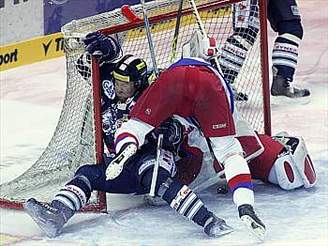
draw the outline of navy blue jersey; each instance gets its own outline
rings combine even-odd
[[[117,129],[121,125],[123,121],[127,120],[130,111],[136,102],[137,99],[141,93],[141,91],[137,91],[134,95],[126,100],[126,102],[122,103],[118,101],[115,92],[115,81],[112,75],[112,73],[115,68],[115,63],[102,63],[99,68],[101,84],[101,93],[102,97],[101,99],[102,121],[102,127],[104,134],[104,141],[107,147],[110,152],[114,152],[114,135]],[[90,64],[90,59],[87,54],[83,54],[78,60],[76,65],[79,72],[84,79],[89,79],[91,75]]]

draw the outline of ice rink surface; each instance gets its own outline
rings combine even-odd
[[[301,189],[289,192],[270,185],[259,184],[255,186],[256,209],[268,228],[265,243],[260,243],[250,235],[239,221],[236,209],[232,203],[231,195],[216,194],[215,189],[210,189],[200,194],[209,208],[235,228],[235,232],[218,239],[208,239],[199,227],[180,217],[168,207],[143,208],[141,198],[115,195],[109,204],[109,214],[79,214],[72,219],[65,228],[62,235],[55,239],[48,239],[24,212],[0,209],[0,245],[74,245],[78,246],[101,245],[226,245],[313,245],[328,245],[328,83],[328,6],[325,0],[301,0],[299,4],[303,20],[304,36],[300,51],[300,58],[295,80],[297,84],[311,89],[312,95],[310,103],[304,105],[279,103],[272,105],[272,123],[273,133],[283,130],[287,131],[292,135],[303,135],[317,171],[318,181],[316,187],[308,190]],[[0,137],[1,135],[0,178],[2,183],[11,179],[22,173],[35,162],[47,145],[55,129],[62,105],[65,91],[66,75],[64,57],[15,69],[1,73],[1,91],[0,98],[1,120]],[[275,34],[270,32],[270,46]]]

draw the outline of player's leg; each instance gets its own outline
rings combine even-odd
[[[77,211],[87,203],[91,195],[92,189],[92,181],[97,179],[101,172],[101,165],[84,165],[77,170],[73,179],[68,182],[55,196],[53,200],[49,203],[40,202],[33,198],[29,199],[24,205],[26,211],[46,234],[49,237],[55,237],[60,234],[63,227],[67,222],[75,213]]]
[[[311,94],[308,89],[295,88],[292,83],[296,67],[297,67],[299,48],[303,35],[303,28],[301,23],[301,19],[297,4],[295,0],[270,0],[268,6],[268,18],[272,27],[279,35],[275,40],[272,53],[273,73],[273,81],[271,89],[271,94],[274,96],[285,96],[291,98],[307,97]]]
[[[240,219],[250,227],[252,232],[261,239],[263,239],[265,232],[265,227],[261,220],[256,215],[253,209],[254,199],[250,171],[246,161],[243,157],[243,150],[238,140],[234,137],[235,133],[235,128],[230,106],[226,93],[218,81],[208,75],[210,77],[206,80],[209,83],[203,82],[203,90],[199,90],[203,95],[203,100],[199,99],[194,110],[195,116],[199,122],[205,136],[209,138],[210,145],[216,158],[219,163],[223,164],[228,185],[233,194],[233,200],[238,209]]]
[[[172,153],[167,151],[163,151],[160,160],[160,164],[155,192],[158,197],[160,197],[181,215],[185,217],[204,228],[204,232],[211,237],[218,237],[232,232],[232,228],[227,225],[225,221],[215,216],[212,212],[208,210],[202,200],[186,185],[184,185],[180,182],[172,178],[175,173],[175,165]],[[151,185],[153,168],[155,159],[144,161],[144,164],[140,166],[140,170],[139,172],[142,185],[149,191]]]
[[[98,165],[84,165],[79,168],[72,179],[58,192],[50,203],[46,203],[40,202],[33,198],[29,199],[24,205],[26,211],[46,234],[50,237],[55,237],[61,233],[63,227],[74,214],[86,205],[90,198],[93,190],[115,193],[132,193],[138,191],[137,182],[135,176],[130,173],[132,172],[123,171],[119,178],[111,181],[106,181],[105,171],[107,166],[103,164]]]

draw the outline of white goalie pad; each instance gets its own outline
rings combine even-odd
[[[206,37],[203,36],[200,31],[195,31],[192,35],[191,39],[185,44],[183,46],[182,56],[185,58],[191,57],[194,58],[201,58],[207,60],[218,56],[217,42],[214,38]]]
[[[289,190],[297,188],[304,186],[304,188],[310,188],[316,184],[316,175],[315,170],[304,141],[303,137],[276,136],[274,138],[287,147],[287,151],[280,154],[276,160],[272,169],[271,170],[268,178],[270,182],[278,184],[283,189]]]

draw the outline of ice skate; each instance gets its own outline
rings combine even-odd
[[[290,98],[299,98],[308,97],[310,96],[310,92],[308,89],[304,89],[295,87],[292,86],[290,81],[289,81],[285,78],[284,78],[280,75],[276,75],[274,76],[273,77],[273,81],[271,89],[271,95],[274,96],[284,96]]]
[[[264,238],[266,230],[265,226],[262,221],[258,218],[254,211],[252,206],[248,204],[245,204],[238,207],[239,215],[239,216],[241,220],[248,228],[251,232],[253,234],[262,241],[264,240]]]
[[[212,213],[212,215],[205,224],[204,228],[204,232],[210,237],[220,237],[222,236],[230,233],[233,232],[233,228],[226,224],[226,222],[222,219],[218,217]]]
[[[123,149],[117,156],[109,165],[107,168],[106,173],[106,179],[109,180],[115,179],[115,178],[119,176],[123,169],[124,165],[130,157],[134,155],[137,151],[137,146],[134,144],[128,144],[128,145],[124,147],[123,145],[122,149]]]
[[[29,214],[39,227],[45,232],[48,237],[52,238],[58,236],[61,232],[64,225],[68,220],[74,213],[74,211],[62,204],[62,208],[58,207],[57,209],[55,206],[45,203],[41,203],[33,198],[31,198],[25,202],[24,207],[25,211]]]

